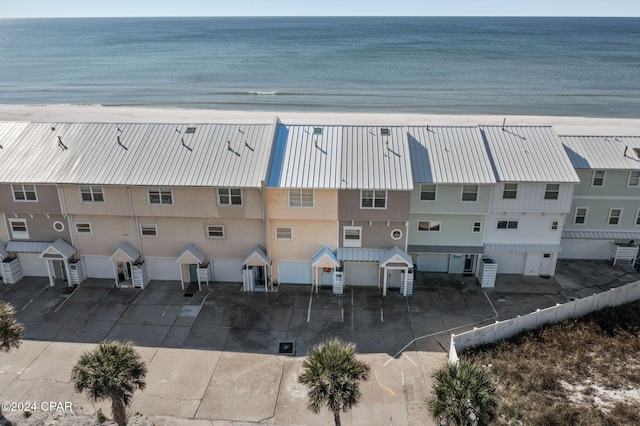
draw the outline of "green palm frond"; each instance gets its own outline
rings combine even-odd
[[[17,349],[21,346],[24,329],[22,325],[15,319],[15,311],[12,306],[4,302],[0,302],[0,349],[8,353],[12,349]]]

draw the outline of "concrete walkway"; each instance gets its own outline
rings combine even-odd
[[[635,271],[612,267],[603,262],[559,262],[556,279],[502,275],[493,289],[481,289],[473,278],[443,274],[418,274],[414,295],[407,299],[394,292],[383,298],[374,287],[349,289],[344,296],[335,296],[326,288],[315,294],[306,286],[281,286],[277,293],[243,293],[236,284],[212,284],[192,297],[184,297],[178,282],[153,282],[143,290],[114,288],[109,280],[88,280],[70,295],[62,284],[50,288],[42,278],[26,278],[14,287],[0,289],[0,298],[15,305],[18,320],[25,324],[25,340],[20,350],[0,354],[0,401],[71,402],[91,414],[101,407],[105,413],[111,413],[108,404],[96,405],[89,403],[85,395],[75,394],[69,376],[80,354],[104,339],[131,339],[148,366],[147,390],[136,393],[131,410],[154,418],[155,424],[279,424],[333,424],[332,415],[324,411],[316,416],[306,409],[305,388],[297,383],[304,354],[315,344],[335,335],[356,343],[362,358],[372,366],[372,378],[364,384],[361,406],[342,416],[344,425],[433,425],[424,404],[431,386],[431,373],[446,362],[450,333],[462,331],[628,283],[640,279]],[[293,342],[293,356],[278,355],[280,342]]]

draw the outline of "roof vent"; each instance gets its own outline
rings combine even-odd
[[[321,127],[314,127],[313,132],[314,135],[322,135],[323,133],[323,128]]]
[[[185,133],[190,134],[191,134],[195,133],[196,127],[187,127],[187,128],[185,132]]]
[[[380,130],[380,134],[383,136],[389,136],[390,134],[390,129],[388,128],[381,128]]]

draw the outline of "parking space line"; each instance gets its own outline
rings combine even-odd
[[[54,311],[54,312],[58,312],[58,311],[71,297],[77,290],[77,289],[81,287],[77,286],[79,287],[74,287],[73,291],[68,295],[65,299]]]
[[[31,299],[27,303],[21,310],[21,312],[29,306],[34,300],[36,298],[49,287],[49,284],[48,284],[39,292]]]
[[[485,295],[490,305],[494,312],[494,316],[493,318],[489,318],[489,320],[491,319],[495,319],[499,317],[499,316],[487,293],[485,292],[483,292]]]
[[[311,309],[312,305],[313,297],[313,290],[312,293],[311,292],[309,302],[308,306],[308,309],[307,322],[310,322]]]
[[[353,333],[354,329],[354,291],[352,287],[351,289],[351,330]]]
[[[380,317],[381,323],[384,323],[384,319],[383,310],[381,306],[380,311]]]

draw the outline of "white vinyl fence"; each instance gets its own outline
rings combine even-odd
[[[529,314],[503,321],[497,321],[493,324],[471,330],[457,335],[452,333],[449,354],[449,362],[453,364],[458,363],[458,352],[473,347],[495,342],[499,340],[511,337],[522,332],[538,328],[544,325],[557,323],[569,319],[577,318],[607,307],[623,305],[640,299],[640,280],[626,285],[566,303],[543,309],[539,309]]]

